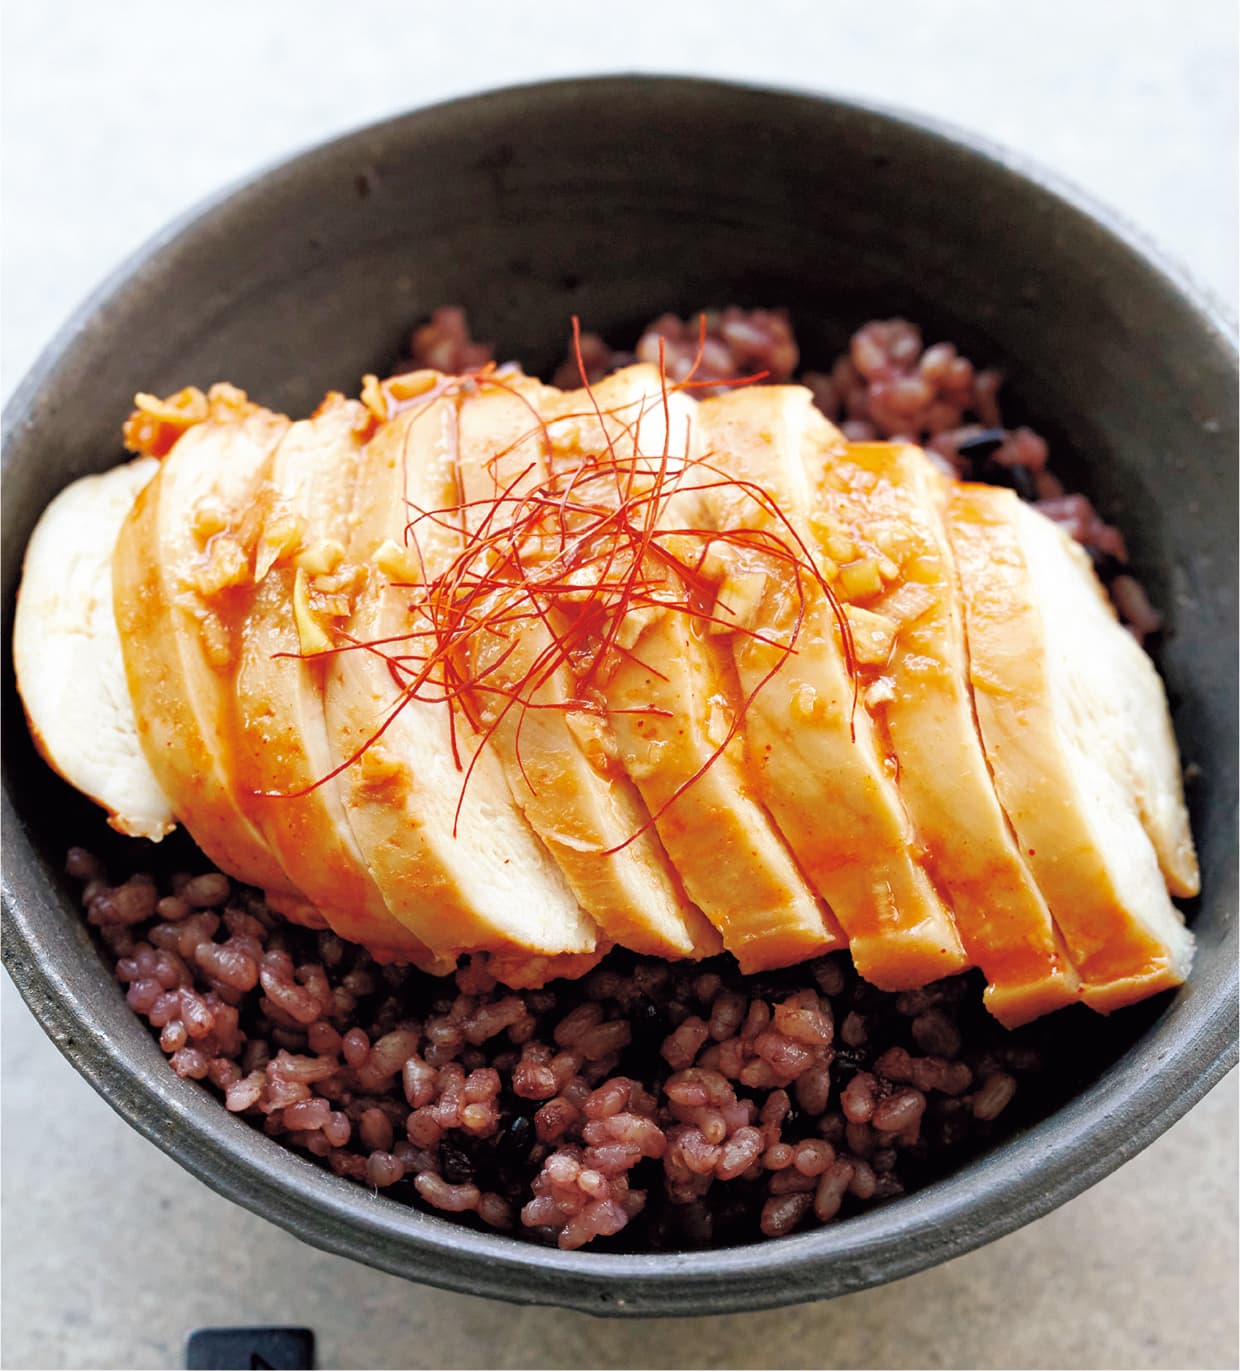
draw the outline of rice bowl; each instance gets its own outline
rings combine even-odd
[[[926,1246],[924,1245],[918,1249],[918,1261],[928,1253],[933,1253],[934,1251],[933,1245]],[[981,1171],[977,1171],[971,1172],[971,1176],[973,1176],[974,1181],[981,1185],[981,1180],[986,1174],[985,1169],[981,1169]],[[1004,1217],[1003,1223],[1009,1217],[1015,1217],[1019,1212],[1019,1206],[1016,1206],[1010,1210]],[[1078,1179],[1088,1174],[1088,1168],[1082,1168],[1077,1171]],[[587,317],[594,318],[598,318],[599,314],[594,314],[593,311],[586,311]],[[764,292],[765,298],[770,299],[778,299],[778,296],[772,296],[770,292]],[[910,1211],[907,1222],[910,1223],[914,1222],[914,1212]],[[857,1230],[856,1237],[858,1242],[863,1236],[862,1230]],[[1015,363],[1010,363],[1010,369],[1015,375],[1016,371]],[[1070,1111],[1066,1115],[1058,1116],[1060,1120],[1066,1119],[1066,1117],[1070,1117]],[[201,362],[196,368],[196,373],[202,374],[202,370],[200,370]],[[789,1253],[789,1260],[793,1260],[793,1254]],[[796,1243],[801,1243],[803,1239],[796,1239]],[[768,1296],[756,1296],[756,1298],[768,1298]],[[945,332],[943,336],[952,336]],[[713,298],[719,298],[719,295],[716,294]],[[1208,889],[1208,879],[1207,881],[1207,891]],[[906,1266],[904,1270],[908,1270]],[[775,1294],[773,1290],[771,1294]],[[1207,852],[1208,850],[1208,844],[1207,846]],[[890,1271],[890,1268],[886,1269]],[[550,1290],[550,1287],[546,1288]]]

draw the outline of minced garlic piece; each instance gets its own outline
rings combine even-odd
[[[866,688],[864,699],[867,709],[872,711],[884,706],[895,699],[895,690],[894,683],[890,677],[880,676]]]
[[[658,772],[662,765],[664,753],[668,744],[662,740],[649,740],[641,750],[632,752],[625,757],[625,766],[630,777],[636,781],[652,776]]]
[[[874,543],[879,551],[894,562],[900,562],[908,554],[910,546],[909,538],[905,530],[892,522],[879,528],[874,535]]]
[[[824,548],[828,556],[838,563],[842,564],[850,562],[857,556],[857,550],[852,540],[842,534],[832,533],[824,540]]]
[[[882,666],[889,660],[898,625],[885,615],[875,613],[855,605],[847,604],[842,608],[850,626],[856,663],[863,666]]]
[[[225,382],[212,385],[207,394],[210,418],[216,421],[230,421],[247,417],[257,411],[259,407],[250,401],[245,391]]]
[[[165,399],[146,393],[138,393],[135,397],[135,408],[123,426],[124,445],[132,452],[159,457],[165,456],[185,431],[209,417],[208,399],[198,388],[188,387]]]
[[[422,570],[416,551],[387,538],[380,546],[374,555],[374,562],[380,573],[391,582],[404,583],[415,583],[421,580]]]
[[[196,541],[202,546],[228,526],[227,518],[221,510],[209,504],[197,506],[193,515],[192,531]]]
[[[840,583],[848,600],[860,600],[872,597],[882,592],[883,584],[878,566],[871,558],[842,565],[839,574]]]
[[[901,626],[914,622],[939,603],[939,597],[935,588],[922,582],[906,580],[884,598],[882,606],[884,614]]]
[[[264,526],[256,548],[255,582],[262,581],[273,566],[282,562],[299,549],[305,526],[304,521],[299,516],[283,515],[269,520]]]
[[[333,645],[331,639],[320,623],[310,605],[308,572],[302,567],[298,567],[296,571],[293,596],[295,621],[298,634],[300,649],[303,654],[312,655],[330,650]]]
[[[393,401],[406,402],[425,394],[433,388],[439,379],[439,373],[433,370],[425,369],[392,376],[383,383],[383,390]]]
[[[226,421],[244,417],[256,410],[244,392],[226,384],[218,384],[205,394],[196,387],[187,387],[165,398],[142,392],[135,396],[135,408],[123,427],[124,444],[129,450],[144,455],[164,457],[188,429],[209,420]]]
[[[624,651],[632,651],[647,628],[658,622],[668,611],[655,605],[630,607],[626,609],[614,637],[615,644]]]
[[[819,696],[813,685],[808,682],[800,682],[793,691],[791,701],[791,711],[794,718],[801,722],[807,722],[813,719],[819,708]]]
[[[196,387],[187,387],[166,398],[161,398],[151,394],[140,392],[133,398],[136,409],[153,419],[178,426],[184,429],[207,419],[209,414],[208,397]]]
[[[215,536],[209,544],[205,565],[191,577],[193,587],[202,598],[209,600],[218,596],[228,589],[249,583],[251,579],[249,560],[240,544],[232,537],[220,534]]]
[[[354,790],[371,795],[398,795],[408,786],[409,774],[407,766],[380,741],[374,741],[362,753],[357,765],[351,769]]]
[[[387,396],[379,381],[378,377],[372,374],[366,374],[363,378],[362,388],[360,397],[362,402],[378,421],[385,422],[389,416]]]
[[[311,595],[313,602],[313,611],[321,617],[332,619],[343,619],[349,617],[353,607],[353,597],[349,591],[326,591],[321,589],[313,579],[311,585]]]
[[[905,579],[915,581],[923,584],[936,585],[944,578],[944,567],[941,558],[930,556],[921,556],[912,559],[906,563],[903,569]]]
[[[366,566],[344,563],[344,547],[334,540],[326,540],[303,552],[298,558],[294,583],[294,613],[302,652],[312,654],[329,650],[334,644],[325,621],[345,619],[352,613],[356,597],[369,578]]]
[[[603,575],[603,568],[598,565],[586,565],[569,570],[561,579],[561,584],[577,588],[573,590],[559,592],[566,600],[584,603],[591,598]],[[496,551],[491,557],[492,566],[508,554]]]
[[[334,572],[315,575],[308,571],[311,579],[311,586],[316,596],[324,598],[343,596],[348,599],[354,597],[366,584],[368,577],[368,570],[364,565],[341,563]]]
[[[896,581],[900,578],[900,568],[888,557],[879,553],[876,559],[877,570],[883,581],[889,584]]]
[[[326,575],[336,571],[343,561],[346,552],[342,543],[335,539],[324,539],[303,550],[297,555],[297,567],[312,576]]]
[[[202,642],[210,665],[216,670],[221,672],[229,669],[233,661],[233,647],[231,639],[221,619],[212,610],[199,611],[199,623]]]

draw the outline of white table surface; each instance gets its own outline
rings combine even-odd
[[[538,77],[632,70],[716,75],[862,95],[972,126],[1090,188],[1182,261],[1234,314],[1236,298],[1236,12],[1230,0],[1079,0],[846,3],[589,4],[455,5],[216,0],[211,4],[59,0],[3,6],[3,331],[0,384],[7,395],[68,312],[104,273],[172,216],[227,181],[321,137],[439,98]],[[324,1367],[988,1367],[1224,1367],[1237,1365],[1237,1094],[1235,1074],[1137,1160],[1053,1215],[983,1250],[909,1280],[825,1304],[738,1317],[613,1324],[554,1310],[526,1310],[417,1287],[313,1250],[213,1194],[125,1126],[62,1061],[3,979],[3,1365],[10,1367],[179,1366],[184,1332],[205,1323],[303,1322],[317,1328]]]

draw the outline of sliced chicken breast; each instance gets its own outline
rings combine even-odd
[[[390,913],[353,836],[327,736],[322,690],[327,654],[336,644],[334,627],[347,618],[364,573],[344,561],[359,456],[371,416],[359,403],[330,395],[312,419],[294,423],[282,437],[264,474],[273,495],[256,546],[255,591],[237,637],[235,691],[237,778],[251,815],[286,871],[295,874],[298,887],[340,936],[366,946],[380,960],[412,961],[427,968],[434,960],[426,946]],[[451,970],[451,961],[434,966],[440,974]]]
[[[726,648],[705,630],[699,618],[679,610],[654,608],[627,615],[619,650],[613,652],[600,681],[625,769],[654,817],[656,830],[690,897],[710,919],[745,972],[791,964],[843,945],[838,928],[808,886],[758,797],[739,733],[728,743],[738,687]],[[587,392],[567,392],[552,410],[545,410],[555,463],[568,469],[589,455],[614,451],[621,473],[635,460],[652,473],[662,463],[668,471],[685,466],[696,405],[682,394],[664,395],[657,370],[647,365],[621,370]],[[690,501],[673,496],[664,503],[660,523],[670,530],[696,521]],[[669,567],[662,587],[670,601],[683,601],[687,588]]]
[[[833,461],[822,515],[834,523],[831,536],[851,542],[854,567],[868,559],[890,574],[877,594],[862,590],[860,611],[851,610],[868,700],[898,762],[898,787],[925,853],[925,863],[952,910],[967,955],[987,975],[986,1005],[1006,1025],[1012,1028],[1079,998],[1079,982],[1048,908],[999,803],[982,748],[973,710],[963,616],[952,554],[939,510],[942,480],[922,451],[910,445],[853,443]]]
[[[575,896],[609,939],[640,953],[674,959],[709,955],[722,949],[717,932],[689,902],[665,856],[640,795],[619,764],[614,734],[605,714],[580,698],[566,652],[571,640],[569,622],[546,598],[540,602],[511,586],[497,588],[477,610],[493,626],[469,641],[466,676],[483,684],[473,697],[490,747],[500,759],[517,804],[559,866]],[[461,406],[458,456],[466,526],[478,539],[493,538],[509,527],[512,536],[493,552],[496,558],[538,556],[537,537],[545,522],[523,526],[524,500],[545,487],[549,476],[537,413],[561,394],[525,377],[510,377]],[[567,540],[552,538],[542,554],[557,579]]]
[[[287,429],[289,420],[253,405],[231,387],[217,386],[211,391],[211,416],[185,431],[137,499],[118,536],[112,567],[114,608],[142,747],[158,782],[199,847],[229,875],[279,894],[300,895],[259,830],[237,781],[232,719],[233,675],[236,667],[234,629],[252,590],[254,540],[261,520],[262,474],[272,451]]]
[[[1096,614],[1070,541],[1008,491],[968,484],[954,489],[946,506],[946,522],[963,593],[972,687],[984,746],[998,794],[1059,927],[1082,982],[1082,998],[1096,1010],[1109,1011],[1183,981],[1191,963],[1192,939],[1169,897],[1124,764],[1112,755],[1115,748],[1112,653],[1126,653],[1127,635],[1114,619]],[[1145,718],[1148,737],[1166,738],[1165,706]]]
[[[853,672],[835,612],[815,575],[817,514],[834,489],[836,464],[843,460],[842,440],[813,406],[809,392],[792,386],[742,389],[701,403],[697,417],[699,442],[721,479],[701,493],[715,528],[764,535],[748,544],[722,539],[717,546],[728,570],[719,594],[719,617],[737,628],[728,635],[742,693],[751,699],[743,722],[750,770],[802,869],[844,927],[857,968],[866,979],[887,990],[918,986],[969,965],[954,920],[919,861],[923,851],[887,765],[882,739],[863,702],[855,704]],[[771,544],[795,553],[796,562],[770,554]]]
[[[1148,655],[1129,633],[1116,633],[1116,613],[1082,548],[1034,510],[1022,505],[1017,514],[1024,552],[1035,584],[1046,589],[1045,614],[1057,615],[1063,601],[1051,595],[1070,599],[1073,614],[1062,626],[1074,636],[1064,651],[1079,652],[1080,669],[1087,660],[1096,691],[1107,696],[1110,704],[1098,720],[1114,744],[1102,755],[1117,780],[1131,789],[1143,826],[1155,849],[1166,884],[1173,895],[1190,898],[1200,892],[1200,877],[1182,789],[1182,771],[1162,680]],[[1107,644],[1105,654],[1088,650],[1095,641]]]
[[[13,625],[14,668],[31,734],[41,754],[59,775],[106,810],[109,824],[121,833],[158,841],[177,825],[172,805],[151,768],[140,744],[113,607],[111,563],[118,534],[137,497],[159,469],[157,460],[145,456],[97,475],[81,478],[62,491],[43,512],[27,547]]]
[[[465,543],[454,519],[418,519],[419,512],[456,509],[459,503],[456,468],[457,402],[449,396],[414,405],[380,428],[361,454],[347,560],[368,570],[345,631],[356,646],[335,655],[324,680],[327,727],[355,837],[389,910],[435,952],[447,955],[474,949],[513,948],[535,954],[590,953],[598,934],[514,805],[497,757],[478,745],[465,720],[409,685],[433,655],[432,625],[424,609],[425,587],[458,557]],[[430,694],[443,690],[443,671],[432,665],[425,679]]]

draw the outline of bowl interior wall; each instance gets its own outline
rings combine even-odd
[[[864,318],[902,314],[1011,375],[1011,411],[1049,434],[1060,467],[1127,533],[1137,571],[1169,621],[1161,656],[1184,758],[1202,768],[1189,793],[1207,893],[1196,913],[1200,951],[1194,980],[1164,1009],[1128,1016],[1111,1036],[1121,1072],[1193,1035],[1193,1014],[1214,1013],[1235,971],[1236,418],[1234,349],[1164,277],[1090,218],[1020,175],[926,130],[843,104],[704,83],[625,80],[507,92],[422,112],[332,144],[249,185],[139,263],[62,341],[11,405],[4,474],[4,786],[11,805],[5,859],[11,905],[38,934],[41,972],[32,969],[24,934],[13,951],[13,974],[63,1027],[130,1059],[195,1130],[205,1127],[202,1101],[167,1072],[160,1054],[99,968],[61,865],[65,845],[82,834],[105,843],[100,822],[34,758],[13,689],[7,629],[24,543],[43,505],[70,478],[114,463],[132,394],[229,379],[266,403],[305,415],[329,387],[355,393],[362,373],[391,362],[414,324],[443,302],[465,304],[476,334],[546,375],[562,357],[571,317],[621,343],[654,314],[733,303],[789,307],[808,363],[826,363]],[[226,1119],[223,1146],[242,1147],[244,1126]],[[114,1091],[134,1089],[113,1069]]]

